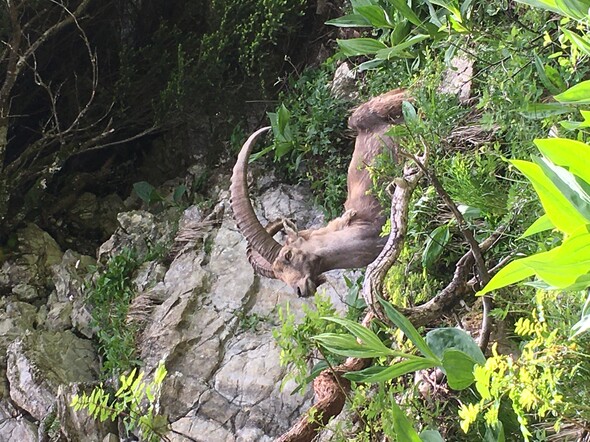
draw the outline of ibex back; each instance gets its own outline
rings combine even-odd
[[[268,131],[270,127],[260,129],[250,136],[242,148],[233,171],[231,183],[231,203],[236,223],[253,251],[248,258],[256,271],[264,276],[279,279],[290,285],[299,296],[310,296],[314,294],[318,285],[325,282],[324,272],[335,269],[344,269],[364,267],[373,261],[382,249],[387,239],[380,236],[385,218],[379,201],[369,192],[372,182],[367,168],[384,149],[391,149],[395,156],[396,146],[394,140],[384,135],[389,127],[402,121],[402,102],[409,99],[403,90],[397,89],[374,98],[356,108],[349,119],[349,126],[357,132],[355,146],[348,172],[347,182],[348,194],[344,207],[345,213],[322,228],[298,231],[294,224],[286,220],[282,224],[288,237],[283,246],[272,238],[277,229],[265,229],[256,217],[248,195],[247,180],[247,162],[258,136]]]

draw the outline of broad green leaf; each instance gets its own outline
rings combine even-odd
[[[284,136],[287,141],[290,141],[289,137],[290,133],[288,133],[287,129],[291,114],[284,104],[281,104],[278,110],[277,115],[277,125],[281,135]]]
[[[409,35],[412,28],[411,24],[407,19],[403,19],[398,22],[393,30],[390,35],[389,40],[392,47],[402,42]]]
[[[409,320],[395,309],[392,304],[383,299],[379,299],[379,301],[383,307],[386,315],[404,334],[427,359],[440,360],[437,356],[431,349],[416,329]]]
[[[578,0],[555,0],[555,4],[560,10],[562,14],[576,20],[581,20],[588,17],[588,6],[585,2]]]
[[[554,229],[555,227],[551,222],[548,216],[544,214],[535,221],[518,239],[522,239],[547,230]]]
[[[373,366],[360,371],[347,373],[344,375],[347,379],[359,382],[374,383],[387,381],[415,371],[436,367],[438,365],[438,361],[425,358],[420,358],[416,359],[409,359],[390,366]]]
[[[558,103],[530,103],[520,112],[525,118],[534,119],[540,119],[545,118],[551,116],[564,114],[569,113],[573,110],[571,106]]]
[[[381,65],[385,62],[385,60],[376,59],[372,60],[371,60],[361,63],[358,68],[359,72],[367,71],[368,70],[375,69]]]
[[[556,5],[555,0],[517,0],[517,2],[531,6],[541,8],[550,11],[560,13],[560,9]]]
[[[426,334],[426,343],[439,358],[442,358],[445,351],[449,349],[454,349],[459,350],[467,354],[475,361],[481,365],[485,364],[485,357],[477,344],[471,336],[461,329],[449,327],[433,329]]]
[[[588,183],[590,183],[590,155],[590,146],[579,141],[561,138],[551,138],[547,139],[535,139],[534,143],[543,155],[557,165],[567,168],[570,172],[579,177]],[[584,113],[581,115],[588,115]]]
[[[586,80],[575,85],[568,89],[562,93],[554,96],[556,100],[563,103],[582,104],[590,104],[590,80]]]
[[[438,430],[423,430],[419,435],[420,439],[424,442],[444,442],[444,440]]]
[[[375,39],[369,38],[355,38],[351,39],[345,40],[338,39],[337,42],[343,54],[350,57],[351,56],[366,55],[375,54],[379,51],[388,47],[385,44]]]
[[[537,158],[534,162],[540,166],[544,173],[559,190],[561,193],[569,202],[586,220],[585,224],[590,223],[590,196],[578,182],[575,176],[564,168],[556,165],[545,158]]]
[[[562,194],[559,190],[543,172],[540,166],[531,162],[519,160],[511,160],[510,162],[520,170],[531,182],[541,201],[547,215],[556,228],[566,233],[571,233],[577,230],[582,225],[586,223],[585,219],[570,203]]]
[[[562,32],[568,37],[572,44],[580,50],[584,55],[590,56],[590,42],[586,36],[581,36],[574,32],[570,30],[566,29],[562,29]]]
[[[421,27],[423,23],[422,21],[414,12],[408,5],[406,0],[388,0],[388,4],[389,3],[397,10],[409,21],[416,26]]]
[[[430,0],[431,3],[444,7],[446,9],[454,15],[456,19],[461,19],[461,15],[460,11],[455,3],[455,2],[444,0]]]
[[[541,82],[547,89],[551,94],[559,94],[560,90],[550,79],[547,74],[545,68],[542,61],[536,53],[535,56],[535,65],[539,78]]]
[[[396,403],[391,403],[391,411],[393,419],[393,425],[396,436],[398,441],[409,442],[422,442],[419,436],[406,416],[401,409]]]
[[[370,22],[373,27],[380,28],[393,28],[389,21],[385,11],[383,8],[377,5],[368,5],[366,6],[362,6],[355,9],[356,12],[366,18]]]
[[[511,262],[499,271],[482,290],[476,294],[480,296],[497,289],[520,281],[535,274],[543,281],[555,288],[568,289],[576,284],[576,288],[588,284],[588,274],[590,270],[590,234],[586,228],[582,228],[581,232],[576,233],[565,239],[561,245],[549,251],[537,254]]]
[[[483,289],[476,293],[476,296],[482,296],[492,291],[515,283],[523,280],[535,274],[534,270],[532,269],[523,262],[523,258],[509,263],[500,270],[486,285]]]
[[[474,381],[473,368],[476,363],[471,356],[459,350],[453,349],[446,349],[442,359],[443,363],[443,367],[446,373],[448,385],[455,390],[462,390],[470,386]]]
[[[372,27],[371,23],[362,15],[358,14],[352,14],[344,16],[338,18],[327,21],[325,24],[340,27]]]
[[[422,264],[425,269],[431,267],[442,254],[451,237],[448,224],[444,224],[435,228],[433,232],[428,237],[422,256]]]
[[[161,200],[154,186],[149,183],[145,181],[141,181],[133,184],[133,188],[138,197],[147,204],[150,204],[156,201]]]
[[[368,328],[348,319],[332,317],[323,317],[322,319],[339,324],[343,326],[366,346],[371,348],[384,354],[391,354],[391,349],[385,346],[376,334]]]
[[[331,352],[340,355],[349,357],[368,358],[391,355],[391,351],[384,352],[376,350],[358,343],[357,339],[351,335],[325,333],[313,337],[313,339],[321,344],[325,348]]]
[[[415,108],[414,107],[411,103],[407,101],[403,101],[402,104],[402,113],[404,117],[404,120],[406,124],[410,123],[414,123],[418,121],[417,113]]]
[[[421,34],[413,36],[407,40],[395,46],[380,50],[376,53],[376,57],[379,59],[387,60],[393,57],[398,56],[405,56],[404,50],[411,46],[431,37],[427,35]]]
[[[584,129],[590,127],[590,122],[584,121],[585,122],[571,121],[560,121],[559,123],[564,129],[573,131],[576,130]]]

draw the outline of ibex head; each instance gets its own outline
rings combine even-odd
[[[298,231],[294,224],[288,221],[272,224],[265,229],[257,218],[248,195],[247,178],[247,168],[248,160],[257,139],[271,127],[264,127],[253,133],[243,145],[233,170],[231,182],[231,204],[237,225],[249,244],[248,258],[256,272],[267,277],[279,279],[291,286],[299,296],[311,296],[325,280],[323,273],[329,270],[364,267],[376,258],[387,240],[380,235],[384,219],[379,202],[369,193],[371,182],[366,167],[381,151],[384,145],[390,148],[394,147],[391,141],[384,143],[384,134],[391,121],[401,116],[401,105],[405,95],[400,89],[378,97],[359,107],[352,115],[349,124],[359,132],[348,174],[348,198],[345,204],[345,214],[319,229]],[[281,228],[286,232],[287,238],[283,246],[272,238]]]
[[[255,270],[264,276],[279,279],[290,285],[299,296],[311,296],[315,291],[317,286],[325,281],[321,269],[321,257],[305,246],[309,238],[306,232],[298,232],[294,224],[287,220],[269,225],[266,230],[259,222],[252,207],[248,194],[247,183],[247,163],[254,144],[260,135],[268,131],[271,127],[264,127],[251,135],[242,148],[233,171],[231,188],[231,204],[238,227],[246,238],[249,246],[248,257]],[[275,240],[272,236],[282,229],[288,234],[284,247]]]

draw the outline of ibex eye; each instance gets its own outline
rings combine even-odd
[[[284,257],[286,261],[290,261],[292,258],[292,250],[291,252],[290,250],[285,253]]]

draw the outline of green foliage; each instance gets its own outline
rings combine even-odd
[[[430,331],[425,341],[409,320],[402,315],[388,302],[382,301],[383,308],[387,316],[404,334],[414,345],[423,356],[417,356],[408,352],[394,350],[387,346],[375,332],[350,320],[333,317],[324,317],[325,320],[339,324],[348,330],[348,334],[336,333],[323,333],[312,338],[328,351],[341,356],[364,358],[396,358],[396,362],[391,365],[376,365],[358,372],[348,373],[346,377],[357,382],[371,383],[388,381],[415,371],[436,367],[441,367],[447,376],[450,387],[459,390],[467,388],[474,381],[472,373],[475,364],[484,364],[485,358],[471,337],[461,330],[450,328]]]
[[[129,435],[137,428],[139,431],[140,440],[147,442],[156,442],[163,439],[165,434],[168,430],[168,422],[165,416],[158,414],[159,401],[162,383],[167,373],[165,364],[161,361],[155,371],[153,380],[149,383],[144,380],[145,372],[138,372],[135,367],[129,374],[120,376],[120,387],[113,395],[106,391],[102,385],[94,388],[91,394],[74,395],[70,405],[76,412],[85,409],[91,417],[102,422],[107,420],[114,421],[120,419]]]
[[[126,250],[109,260],[106,266],[95,279],[90,282],[88,286],[87,304],[90,306],[92,319],[91,324],[95,331],[100,351],[103,357],[102,367],[105,374],[114,375],[129,370],[138,363],[135,345],[135,330],[127,324],[126,318],[129,305],[135,296],[131,278],[140,263],[135,253],[130,250]]]
[[[304,71],[298,78],[289,79],[288,88],[278,97],[281,104],[275,113],[269,113],[274,135],[273,144],[255,156],[256,158],[274,150],[274,158],[292,179],[310,184],[316,200],[324,209],[330,219],[342,214],[342,206],[346,197],[346,183],[347,169],[352,149],[352,141],[345,138],[347,113],[351,104],[330,94],[330,80],[333,73],[333,66],[326,64],[318,69]]]
[[[304,318],[298,322],[288,303],[278,309],[280,328],[273,331],[273,336],[280,348],[280,362],[282,366],[291,365],[291,373],[286,376],[283,382],[283,387],[288,380],[293,380],[299,385],[298,389],[303,387],[315,377],[326,365],[322,363],[313,367],[310,374],[309,366],[310,356],[316,347],[312,337],[322,332],[342,332],[342,327],[336,323],[326,324],[322,317],[332,317],[336,315],[336,311],[328,298],[317,293],[314,298],[314,309],[303,305]],[[340,359],[333,358],[329,362],[334,363]]]
[[[532,183],[546,212],[545,224],[553,226],[565,235],[561,244],[551,250],[513,261],[502,269],[479,293],[483,294],[520,281],[534,275],[548,288],[575,289],[582,289],[590,285],[588,274],[590,270],[590,255],[588,251],[590,242],[590,183],[590,176],[585,165],[590,158],[590,147],[583,143],[572,140],[556,138],[535,141],[543,156],[531,162],[516,160],[511,161]]]
[[[358,1],[352,0],[352,14],[328,21],[327,24],[342,27],[361,27],[372,28],[377,37],[361,37],[337,41],[342,54],[347,57],[373,55],[373,60],[364,62],[359,66],[359,70],[374,69],[380,66],[385,62],[394,58],[414,58],[421,52],[414,47],[427,39],[431,43],[444,37],[449,32],[466,32],[471,8],[471,1],[464,1],[460,7],[456,2],[421,0],[411,7],[404,1],[398,0],[380,1],[376,0],[368,1]]]
[[[165,199],[157,190],[153,185],[145,181],[141,181],[133,184],[133,190],[144,203],[149,206],[159,202],[165,201]],[[170,197],[170,203],[178,207],[180,207],[183,197],[187,191],[186,185],[179,185],[174,190]]]

